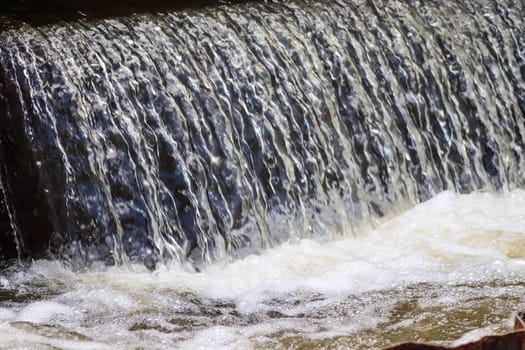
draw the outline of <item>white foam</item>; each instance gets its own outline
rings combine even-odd
[[[306,239],[294,244],[286,243],[280,246],[229,264],[214,264],[201,273],[189,272],[179,266],[161,267],[153,273],[135,271],[124,268],[112,268],[90,271],[74,277],[83,283],[102,282],[126,293],[128,289],[137,290],[167,288],[193,292],[216,298],[241,297],[246,294],[261,293],[265,291],[282,292],[304,288],[327,294],[355,293],[415,282],[444,282],[467,276],[478,278],[499,273],[520,273],[525,262],[525,203],[525,192],[516,190],[504,196],[500,195],[478,193],[460,196],[450,192],[445,192],[397,217],[384,222],[374,230],[365,235],[324,243]],[[35,269],[47,269],[53,264],[54,273],[67,276],[55,263],[36,264]],[[124,307],[131,306],[124,295],[119,295],[121,301]],[[88,291],[86,295],[89,299],[93,291]]]
[[[76,312],[74,308],[61,304],[55,302],[41,301],[31,303],[22,309],[19,314],[17,318],[20,321],[24,321],[36,323],[43,323],[48,322],[57,318],[64,318],[68,316],[74,316]]]
[[[442,282],[488,278],[514,273],[522,275],[525,253],[525,194],[520,190],[504,196],[481,194],[459,196],[451,192],[445,192],[405,213],[381,224],[378,228],[366,235],[323,244],[305,239],[298,244],[286,244],[257,256],[252,256],[225,266],[212,266],[202,274],[194,275],[181,272],[166,271],[180,286],[214,297],[238,297],[249,301],[266,292],[284,293],[299,289],[305,289],[326,294],[357,293],[411,283],[426,282]]]
[[[7,308],[0,308],[0,321],[9,321],[15,319],[16,315],[17,314],[13,311]]]

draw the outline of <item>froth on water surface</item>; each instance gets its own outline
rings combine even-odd
[[[525,192],[519,190],[503,194],[474,193],[467,195],[444,192],[400,215],[384,219],[376,228],[361,235],[323,242],[304,240],[288,244],[230,263],[214,264],[200,272],[193,272],[181,265],[161,266],[151,273],[142,265],[115,267],[94,266],[83,272],[72,272],[56,262],[38,261],[28,268],[8,270],[0,280],[0,335],[3,347],[13,349],[164,349],[168,348],[283,349],[366,349],[377,348],[404,340],[427,341],[449,345],[469,341],[486,334],[500,333],[511,329],[511,312],[525,307]]]

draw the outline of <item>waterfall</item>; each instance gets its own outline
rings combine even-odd
[[[395,204],[412,205],[448,188],[458,192],[511,190],[525,185],[525,32],[523,3],[509,0],[427,1],[340,0],[336,1],[283,1],[224,6],[200,10],[92,21],[81,21],[7,31],[0,35],[0,135],[8,206],[12,209],[25,254],[38,257],[48,254],[79,265],[98,260],[111,264],[140,259],[149,264],[168,259],[199,264],[226,257],[240,257],[297,237],[355,234],[362,224],[393,209]]]
[[[3,179],[2,172],[0,170],[0,243],[0,261],[8,260],[15,258],[20,258],[20,252],[24,249],[20,245],[21,243],[19,238],[20,234],[17,229],[16,222],[11,209],[7,200],[7,190],[5,186],[5,182]],[[4,265],[0,262],[0,269]]]

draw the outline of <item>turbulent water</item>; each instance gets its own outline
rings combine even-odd
[[[342,0],[338,1],[294,1],[222,6],[202,10],[20,28],[0,33],[0,256],[57,258],[10,265],[0,274],[0,349],[105,349],[228,348],[373,349],[406,339],[454,344],[510,329],[512,311],[525,308],[525,141],[525,9],[522,1],[379,1]]]
[[[176,263],[149,273],[143,265],[124,267],[93,267],[82,273],[73,273],[57,262],[37,261],[28,270],[12,271],[0,279],[0,349],[212,349],[373,349],[403,340],[420,340],[446,344],[462,343],[487,334],[499,333],[512,329],[512,311],[525,309],[525,191],[518,190],[500,195],[478,193],[466,195],[444,192],[398,216],[382,220],[378,227],[359,237],[323,242],[306,239],[294,244],[286,244],[229,264],[215,264],[198,273],[189,272]]]

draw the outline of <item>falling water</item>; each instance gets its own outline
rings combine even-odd
[[[20,253],[23,249],[21,245],[20,236],[14,215],[9,203],[7,200],[7,190],[5,186],[5,182],[3,179],[2,171],[0,171],[0,217],[7,219],[0,222],[0,240],[2,243],[0,246],[0,260],[8,260],[11,258],[21,258]],[[15,251],[19,254],[15,256],[11,256],[10,251]]]
[[[135,16],[123,19],[70,23],[37,28],[26,27],[2,34],[0,56],[7,114],[2,122],[4,129],[16,129],[22,139],[4,141],[4,153],[12,151],[8,147],[25,149],[31,176],[12,178],[14,192],[21,181],[37,181],[44,209],[38,219],[48,225],[52,251],[66,260],[119,262],[126,259],[210,261],[225,255],[242,256],[293,238],[351,233],[358,224],[389,212],[395,203],[413,205],[447,188],[463,193],[475,190],[510,190],[524,184],[525,37],[521,1],[429,2],[297,1],[222,7],[193,12]],[[20,160],[7,162],[7,172],[19,172]]]

